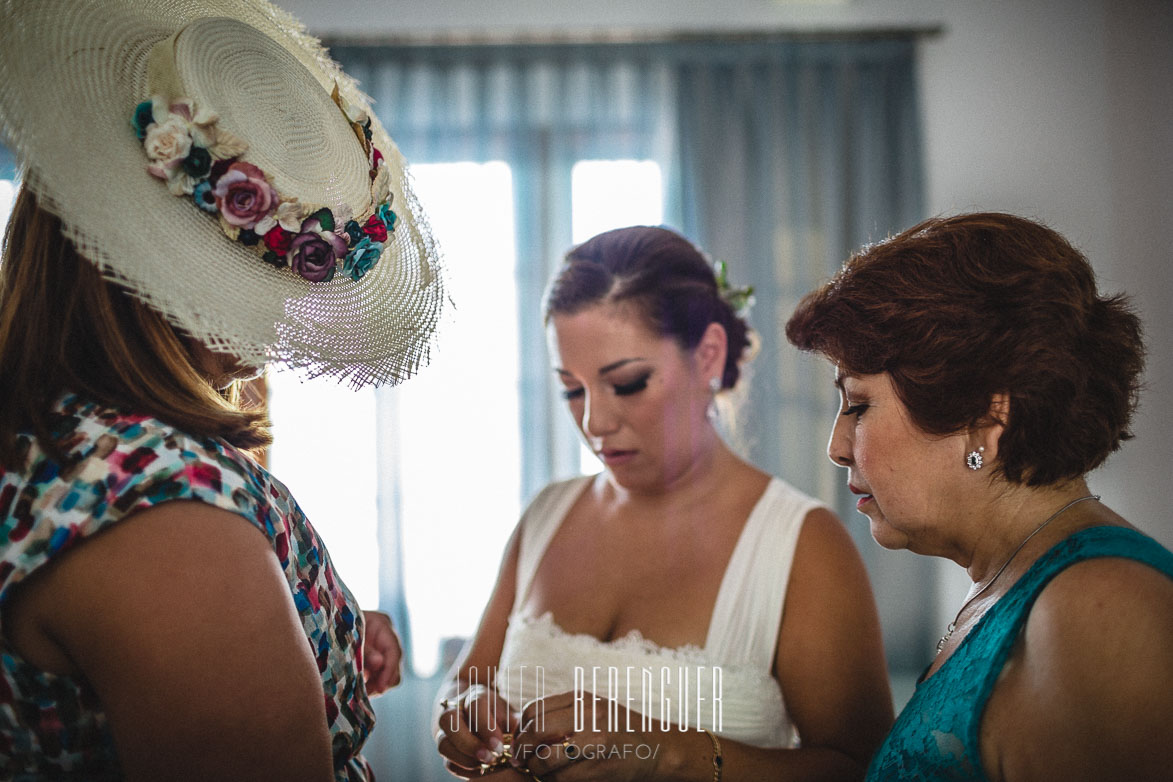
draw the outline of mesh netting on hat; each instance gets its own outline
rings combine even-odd
[[[298,70],[285,64],[274,71],[265,55],[248,56],[230,40],[208,38],[199,68],[220,71],[202,80],[206,92],[220,79],[235,79],[255,107],[242,134],[254,134],[244,158],[270,173],[278,190],[328,200],[353,198],[355,176],[367,177],[357,142],[328,97],[336,82],[344,99],[363,107],[369,102],[292,16],[260,0],[0,0],[0,133],[26,165],[25,181],[45,208],[61,217],[67,235],[83,256],[194,337],[255,367],[278,361],[311,376],[330,375],[356,386],[399,382],[427,363],[434,333],[446,301],[439,252],[411,188],[399,150],[373,116],[373,143],[384,155],[391,174],[392,207],[400,217],[377,265],[357,283],[341,273],[328,283],[310,283],[286,269],[273,268],[247,248],[225,237],[215,217],[198,209],[190,198],[173,196],[163,182],[146,172],[147,157],[130,123],[136,104],[149,98],[146,63],[153,47],[199,18],[232,17],[267,35],[311,74],[323,93],[308,95],[304,84],[284,74]]]

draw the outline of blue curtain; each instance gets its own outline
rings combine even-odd
[[[666,221],[729,265],[731,281],[757,290],[751,321],[760,338],[761,350],[751,366],[748,392],[727,426],[733,439],[756,464],[837,505],[863,550],[880,600],[890,664],[895,671],[921,668],[931,642],[933,611],[928,565],[912,556],[879,555],[863,524],[856,523],[842,476],[824,456],[824,445],[836,404],[830,371],[788,347],[781,328],[800,296],[833,273],[851,250],[924,217],[919,118],[915,72],[916,40],[910,35],[819,41],[795,36],[746,40],[583,45],[335,46],[332,53],[374,99],[376,110],[410,162],[503,160],[513,168],[518,261],[523,457],[521,496],[528,499],[551,477],[573,471],[579,446],[568,416],[551,394],[539,306],[544,283],[570,244],[570,170],[577,159],[655,159],[665,174]],[[383,775],[415,780],[449,779],[435,758],[428,704],[440,680],[414,680],[375,702],[382,721],[370,744],[369,755]],[[382,596],[400,623],[409,622],[394,560]],[[393,544],[396,518],[381,520]],[[380,502],[381,514],[394,514],[394,502]]]
[[[0,144],[0,180],[14,180],[16,176],[16,163],[15,156],[2,144]]]
[[[749,396],[738,411],[735,439],[753,462],[835,505],[867,562],[880,609],[889,664],[894,671],[918,671],[926,665],[934,631],[934,593],[923,588],[933,580],[933,562],[907,552],[881,552],[857,514],[842,471],[830,464],[823,451],[837,401],[826,362],[800,355],[785,339],[782,327],[802,295],[832,275],[855,248],[914,224],[924,217],[919,114],[915,74],[915,41],[907,38],[860,41],[797,41],[729,46],[699,46],[675,67],[677,156],[669,171],[675,180],[669,190],[680,227],[715,257],[727,260],[734,283],[754,285],[756,302],[749,319],[762,340],[759,354],[750,365]]]
[[[672,119],[671,74],[666,64],[632,47],[600,46],[445,47],[424,46],[395,48],[333,47],[332,53],[372,97],[380,117],[410,162],[502,161],[509,165],[513,176],[521,364],[521,429],[525,444],[520,495],[523,500],[531,497],[555,475],[574,474],[578,456],[577,436],[551,391],[540,305],[546,280],[571,242],[570,181],[572,167],[577,160],[631,158],[665,160]]]

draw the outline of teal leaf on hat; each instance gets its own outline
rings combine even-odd
[[[154,121],[152,110],[152,101],[148,100],[142,102],[137,105],[132,120],[132,124],[136,132],[137,136],[140,140],[145,138],[147,129]]]
[[[321,226],[321,230],[328,231],[333,231],[335,227],[335,223],[333,215],[329,208],[323,208],[310,215],[310,219],[316,219]]]

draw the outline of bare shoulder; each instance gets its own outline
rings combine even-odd
[[[750,463],[737,458],[734,463],[732,472],[734,481],[748,491],[755,492],[758,497],[775,477]]]
[[[852,538],[839,518],[830,510],[818,506],[806,514],[799,534],[789,581],[783,617],[782,631],[793,630],[791,637],[782,639],[789,644],[798,636],[817,643],[817,634],[810,632],[815,628],[824,628],[835,632],[845,624],[859,623],[868,629],[878,625],[872,591],[864,564]]]
[[[779,640],[779,662],[785,665],[807,656],[817,660],[824,653],[829,640],[860,631],[862,638],[879,641],[879,626],[869,580],[862,560],[849,534],[837,516],[826,508],[814,508],[807,513],[800,530],[786,594]],[[785,650],[790,655],[785,657],[780,653]]]
[[[990,700],[982,728],[983,760],[989,768],[1002,769],[995,779],[1048,779],[1159,778],[1173,763],[1173,749],[1166,740],[1167,727],[1173,720],[1173,579],[1138,561],[1107,557],[1082,561],[1064,570],[1041,592]]]
[[[269,541],[259,529],[239,515],[196,501],[171,501],[136,513],[85,541],[61,560],[54,575],[60,586],[67,589],[75,585],[93,597],[77,596],[81,600],[106,600],[118,593],[121,599],[154,599],[152,595],[163,595],[179,601],[198,582],[213,590],[229,575],[246,583],[268,580],[275,573],[281,575],[280,567]]]
[[[54,564],[27,597],[37,623],[95,689],[107,715],[129,778],[209,778],[219,775],[242,775],[260,757],[299,778],[326,778],[331,764],[320,677],[284,573],[268,539],[244,517],[195,501],[172,501],[141,511],[85,541]]]
[[[823,507],[807,512],[799,537],[784,606],[774,669],[793,719],[805,746],[835,748],[857,761],[861,772],[892,724],[893,716],[879,621],[866,570],[853,541],[837,515]]]
[[[1093,595],[1106,599],[1119,598],[1136,594],[1136,590],[1142,590],[1144,595],[1157,599],[1173,595],[1173,578],[1145,563],[1124,557],[1104,556],[1081,561],[1066,568],[1055,577],[1039,597],[1039,604],[1070,609],[1078,614],[1081,604],[1088,602],[1080,596]]]
[[[187,601],[194,581],[205,582],[210,589],[224,583],[226,574],[236,577],[235,584],[264,580],[275,571],[280,575],[280,567],[266,537],[256,527],[236,514],[197,501],[171,501],[142,510],[84,540],[46,566],[20,595],[21,601],[37,607],[43,625],[62,624],[57,636],[67,637],[71,629],[99,621],[119,621],[121,614],[104,611],[95,616],[86,607],[158,600]],[[69,595],[69,600],[42,599],[42,595]]]
[[[1068,693],[1082,690],[1127,708],[1125,693],[1138,695],[1159,681],[1173,685],[1173,578],[1141,562],[1122,558],[1108,557],[1083,561],[1064,570],[1042,591],[1025,627],[1026,652],[1048,661],[1049,676],[1040,681],[1051,686],[1076,687]],[[1173,686],[1163,690],[1166,710],[1173,716]]]
[[[796,555],[796,567],[800,558],[804,560],[803,565],[825,565],[835,561],[841,561],[852,566],[858,565],[862,568],[862,561],[854,542],[843,523],[834,512],[824,507],[816,507],[806,513],[800,533]]]
[[[1027,621],[1025,631],[1029,653],[1038,653],[1054,659],[1058,666],[1055,670],[1066,675],[1096,675],[1091,678],[1100,679],[1109,674],[1102,667],[1107,664],[1122,677],[1131,676],[1138,666],[1148,663],[1173,667],[1173,578],[1141,562],[1117,557],[1102,557],[1079,562],[1059,573],[1041,593]],[[1126,666],[1120,665],[1120,653],[1146,650],[1165,652],[1158,655],[1143,654]]]

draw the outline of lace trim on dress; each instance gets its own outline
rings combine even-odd
[[[710,660],[703,648],[691,643],[678,647],[666,647],[644,637],[635,627],[622,636],[605,642],[587,633],[571,633],[563,629],[554,619],[552,611],[546,611],[536,618],[527,616],[514,615],[509,620],[511,625],[540,633],[551,639],[557,639],[588,647],[604,647],[618,651],[644,655],[667,657],[681,662],[711,664]]]
[[[638,629],[634,628],[621,637],[604,641],[586,633],[570,633],[557,624],[551,611],[546,611],[538,617],[515,615],[509,619],[511,633],[533,633],[543,640],[555,642],[573,649],[586,651],[582,659],[595,659],[591,652],[603,649],[616,654],[633,656],[637,659],[652,657],[667,663],[720,668],[726,681],[731,683],[735,680],[747,688],[745,692],[760,692],[764,688],[771,691],[778,689],[779,685],[772,675],[748,664],[730,664],[713,660],[704,649],[694,644],[688,644],[678,647],[666,647],[644,637]],[[731,701],[735,697],[727,693],[726,700]]]

